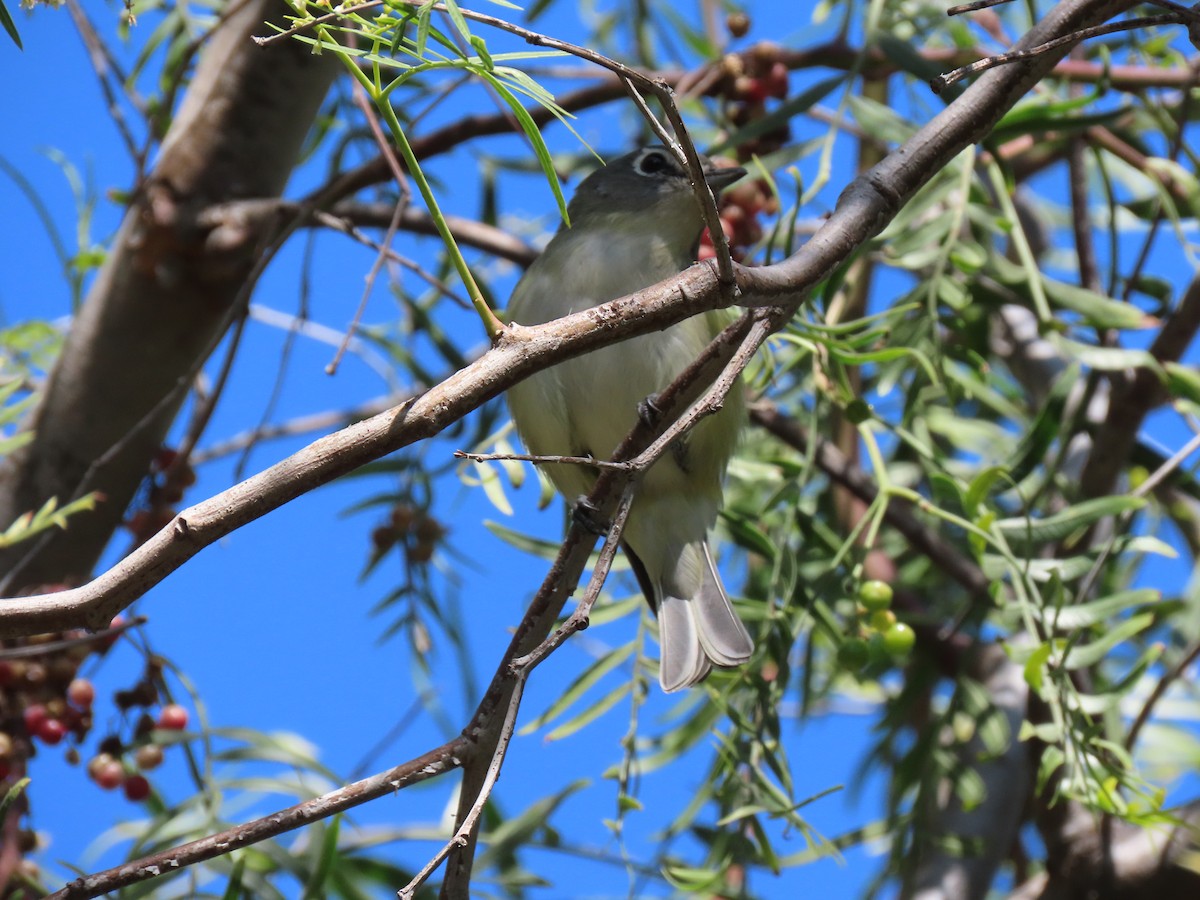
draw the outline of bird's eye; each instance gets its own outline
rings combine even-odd
[[[638,160],[637,169],[640,174],[647,175],[651,175],[670,169],[670,163],[665,154],[657,151],[652,151],[644,155]]]

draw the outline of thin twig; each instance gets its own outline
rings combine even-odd
[[[354,102],[362,111],[377,145],[387,161],[400,193],[399,199],[380,247],[389,247],[396,233],[404,208],[408,206],[411,195],[403,169],[379,122],[378,117],[367,96],[366,92],[357,81],[352,81],[352,93]],[[335,374],[350,341],[357,331],[377,277],[387,259],[387,254],[380,251],[365,279],[364,289],[351,321],[332,359],[325,369],[327,375]]]
[[[1038,57],[1069,45],[1093,38],[1124,31],[1143,29],[1163,25],[1181,24],[1180,15],[1173,14],[1132,18],[1079,30],[1028,49],[1015,51],[982,59],[931,79],[930,85],[935,93],[940,93],[946,88],[963,79],[995,67]]]
[[[523,667],[516,673],[514,685],[496,745],[489,762],[486,778],[469,812],[462,820],[454,835],[398,893],[399,900],[411,900],[417,888],[424,883],[453,849],[464,845],[475,828],[498,779],[503,762],[515,728],[516,719],[530,667]]]
[[[456,458],[477,462],[492,461],[523,461],[538,465],[563,464],[577,465],[602,469],[612,469],[618,471],[633,471],[636,467],[633,462],[618,462],[587,457],[548,455],[538,455],[511,453],[479,453],[457,450],[452,454]]]
[[[176,847],[172,847],[98,873],[77,878],[45,900],[87,900],[130,886],[280,835],[353,808],[461,767],[470,749],[468,741],[460,735],[440,746],[400,765],[325,794],[251,821]]]
[[[127,152],[136,165],[135,184],[140,185],[143,177],[145,157],[140,148],[110,82],[110,72],[114,73],[119,84],[128,86],[130,83],[77,0],[67,0],[67,8],[84,44],[108,108],[110,118],[118,130]],[[145,104],[133,91],[131,87],[126,87],[126,96],[140,112],[145,113]]]
[[[610,524],[587,587],[582,598],[567,620],[530,652],[513,660],[510,664],[514,671],[533,668],[553,652],[575,633],[588,627],[590,612],[599,596],[615,557],[634,497],[631,483],[626,483],[616,514]]]
[[[959,5],[947,9],[946,16],[955,16],[987,9],[1010,2],[1012,0],[978,0],[975,2]]]
[[[149,621],[145,615],[137,615],[130,619],[100,630],[58,640],[39,644],[29,644],[16,647],[0,647],[0,660],[5,660],[43,656],[79,646],[100,644],[116,637],[131,629],[143,625]]]
[[[414,260],[401,255],[385,243],[375,241],[348,220],[331,213],[318,210],[313,213],[314,221],[340,233],[369,248],[388,260],[414,273],[442,296],[464,309],[470,309],[470,303],[441,279],[426,270]],[[397,204],[392,207],[392,213],[388,226],[390,238],[401,225],[408,208]]]
[[[1183,676],[1200,657],[1200,641],[1196,641],[1173,668],[1157,680],[1132,723],[1124,741],[1124,748],[1131,751],[1134,747],[1141,730],[1149,720],[1155,706],[1165,694],[1170,685]]]

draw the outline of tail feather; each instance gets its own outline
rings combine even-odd
[[[657,579],[651,576],[659,619],[661,652],[660,683],[665,692],[673,692],[697,683],[707,675],[713,665],[734,666],[747,662],[753,652],[753,641],[734,610],[722,585],[706,543],[685,545],[668,577]]]
[[[709,547],[706,542],[702,547],[705,564],[704,578],[690,605],[696,620],[698,638],[705,654],[714,664],[727,667],[740,665],[750,659],[754,649],[753,641],[733,607],[725,591],[715,567]]]
[[[674,692],[697,683],[707,675],[711,667],[698,635],[690,600],[668,596],[661,596],[658,601],[660,640],[660,684],[664,692]]]

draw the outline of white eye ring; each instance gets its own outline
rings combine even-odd
[[[635,168],[639,175],[652,176],[671,169],[670,161],[663,151],[653,149],[644,153],[637,161]]]

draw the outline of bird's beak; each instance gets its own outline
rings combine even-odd
[[[740,166],[729,166],[717,167],[711,164],[704,169],[704,176],[707,183],[714,192],[718,192],[729,186],[747,174],[747,170]]]

